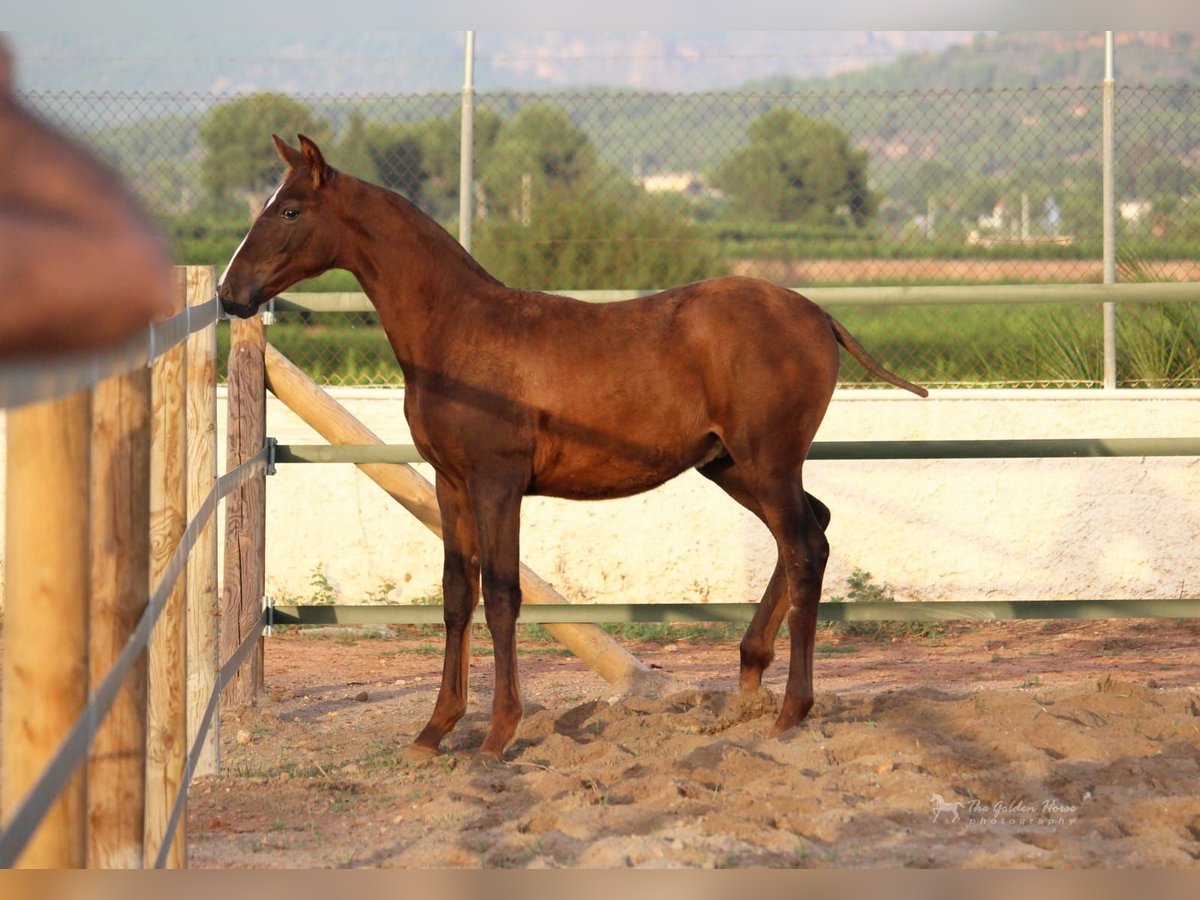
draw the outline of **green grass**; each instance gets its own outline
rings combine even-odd
[[[606,633],[623,642],[672,642],[684,640],[715,642],[723,642],[740,639],[746,628],[746,623],[726,622],[706,623],[607,623],[600,626]]]
[[[950,632],[945,624],[937,622],[911,621],[854,621],[852,622],[823,622],[818,625],[819,631],[839,635],[843,637],[877,641],[891,640],[893,638],[917,638],[928,641],[938,641]]]
[[[834,307],[830,310],[882,364],[912,381],[927,385],[988,384],[1013,386],[1040,383],[1076,385],[1094,383],[1098,376],[1085,363],[1094,356],[1098,366],[1102,358],[1100,307],[1030,305],[1007,305],[868,307]],[[879,383],[843,353],[842,383]],[[1066,351],[1049,337],[1066,327],[1085,345],[1078,352],[1072,344]]]

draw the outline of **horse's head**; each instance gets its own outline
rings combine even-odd
[[[218,295],[227,314],[245,318],[252,316],[262,304],[299,281],[319,274],[335,266],[339,234],[328,209],[332,184],[338,173],[327,165],[317,144],[300,134],[300,150],[293,148],[276,136],[272,136],[276,150],[288,167],[280,185],[268,200],[219,280]]]

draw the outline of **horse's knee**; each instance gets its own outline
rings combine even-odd
[[[451,584],[443,583],[443,620],[448,632],[452,634],[460,633],[470,626],[473,607],[468,591],[464,593],[455,592]]]
[[[495,633],[497,628],[508,629],[514,626],[521,604],[522,595],[518,582],[507,579],[500,579],[495,581],[487,580],[483,586],[485,617],[489,628]]]

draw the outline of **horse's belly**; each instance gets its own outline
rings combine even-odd
[[[720,442],[713,436],[683,446],[665,447],[614,437],[599,444],[572,442],[541,450],[535,457],[535,467],[529,493],[573,499],[604,499],[633,495],[659,486],[687,469],[711,459],[721,452]]]

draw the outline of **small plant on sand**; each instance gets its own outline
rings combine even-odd
[[[846,596],[834,595],[829,597],[827,602],[895,602],[895,596],[890,586],[886,584],[878,584],[873,581],[873,575],[860,567],[856,567],[847,579],[848,590]]]
[[[338,596],[337,590],[329,580],[325,572],[323,563],[318,563],[310,578],[310,584],[314,590],[310,600],[312,605],[333,606]]]
[[[391,604],[390,594],[396,589],[396,584],[389,580],[382,580],[374,590],[368,592],[367,599],[370,604],[376,605]]]

